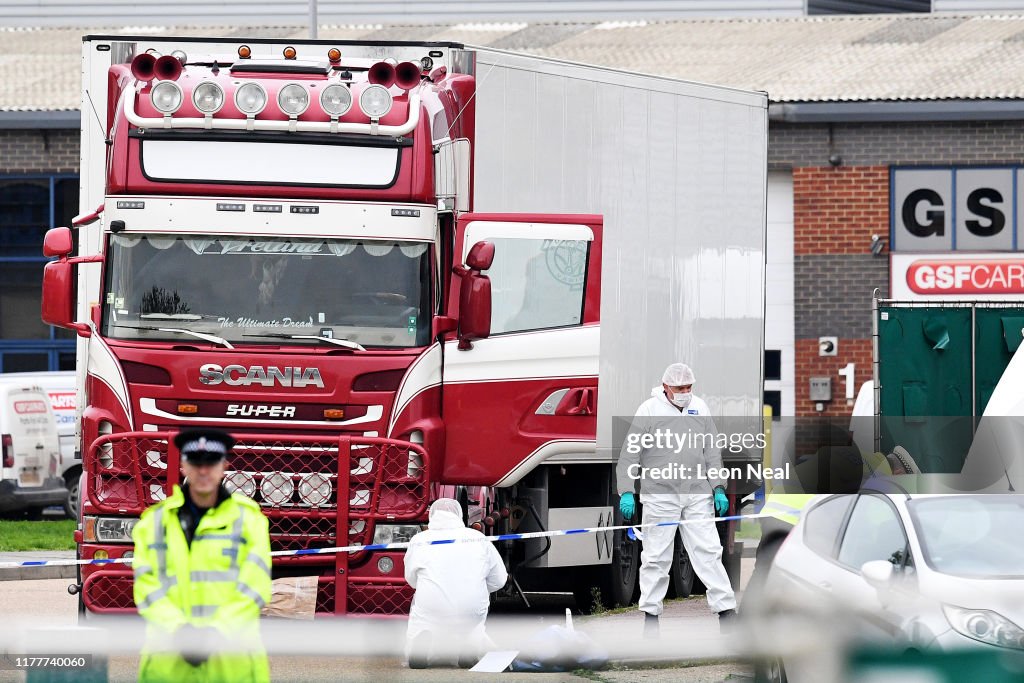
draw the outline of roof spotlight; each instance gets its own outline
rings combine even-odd
[[[342,116],[348,112],[352,106],[353,100],[350,90],[345,86],[338,84],[332,84],[323,89],[320,96],[321,107],[328,115],[338,117]]]
[[[379,119],[388,113],[392,106],[392,98],[386,87],[378,84],[374,84],[366,87],[360,95],[359,102],[361,110],[371,119]]]
[[[181,106],[183,99],[182,92],[179,86],[173,81],[160,81],[152,88],[151,95],[151,101],[154,108],[162,114],[166,115],[170,115],[176,112]]]
[[[297,116],[305,112],[309,105],[309,95],[306,89],[300,85],[295,83],[291,83],[282,87],[278,94],[278,104],[282,111],[290,116]]]
[[[267,101],[267,96],[265,91],[262,86],[254,82],[250,82],[242,85],[236,90],[234,96],[236,107],[243,113],[249,116],[253,116],[260,113],[265,108]]]
[[[224,101],[224,93],[221,87],[214,82],[206,81],[198,85],[193,91],[193,102],[196,108],[204,114],[211,115],[219,111],[223,105]]]

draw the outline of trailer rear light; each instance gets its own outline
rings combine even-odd
[[[172,81],[167,80],[158,82],[151,91],[151,101],[154,108],[166,115],[170,115],[179,110],[183,100],[182,91],[178,85]]]
[[[139,518],[105,517],[84,516],[83,521],[83,543],[132,542],[131,533]],[[97,559],[106,559],[106,557],[93,556]],[[99,553],[104,551],[96,551]]]
[[[234,98],[237,108],[244,114],[253,116],[262,112],[266,105],[267,101],[267,96],[265,90],[258,83],[245,83],[236,90]]]
[[[2,441],[3,467],[8,468],[14,467],[15,463],[13,448],[12,434],[2,434]]]
[[[329,505],[332,490],[332,486],[329,478],[325,475],[317,473],[311,473],[303,476],[299,484],[299,498],[302,503],[310,506],[323,507]]]
[[[238,48],[238,54],[239,58],[244,59],[249,59],[251,56],[251,51],[250,47],[246,45],[243,45]]]
[[[389,112],[393,103],[391,95],[385,87],[381,85],[374,84],[366,87],[359,96],[359,104],[362,112],[372,119],[379,119]]]
[[[339,84],[333,84],[328,86],[321,92],[320,101],[322,109],[329,115],[339,117],[347,113],[351,108],[353,100],[351,93],[347,87]]]
[[[193,415],[198,413],[198,405],[194,404],[178,404],[177,409],[178,414],[186,414]]]
[[[323,417],[326,419],[343,419],[345,414],[343,409],[325,409],[323,412]]]
[[[260,486],[260,489],[264,502],[274,505],[281,505],[291,502],[294,491],[294,484],[290,475],[279,472],[271,472],[264,476]]]
[[[230,492],[239,492],[248,497],[253,499],[256,489],[255,478],[249,473],[238,471],[227,472],[224,481],[225,488]]]
[[[337,48],[331,48],[328,52],[328,58],[332,63],[340,61],[341,57],[341,51]]]
[[[198,110],[204,114],[211,115],[219,111],[223,105],[224,101],[224,93],[221,87],[215,83],[207,81],[199,84],[193,91],[193,103]]]
[[[305,112],[309,105],[309,95],[305,88],[298,84],[293,83],[284,86],[278,93],[278,103],[281,110],[290,116],[298,116]]]
[[[297,53],[295,47],[289,46],[284,48],[282,53],[285,59],[291,60],[296,59]]]

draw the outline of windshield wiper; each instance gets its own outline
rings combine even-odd
[[[114,324],[115,327],[140,330],[168,332],[189,335],[223,346],[228,349],[234,349],[233,345],[225,339],[215,335],[178,328],[161,328],[149,326],[141,326],[118,324]]]
[[[241,336],[250,337],[270,338],[287,339],[307,339],[320,341],[355,350],[366,351],[365,347],[355,342],[341,338],[327,337],[315,335],[297,335],[282,333],[248,333]]]

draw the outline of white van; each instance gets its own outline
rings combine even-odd
[[[65,504],[68,493],[59,471],[61,457],[56,420],[47,394],[41,387],[0,383],[0,443],[2,447],[2,466],[0,470],[0,513],[27,511],[31,517],[40,517],[44,507]]]
[[[0,373],[0,385],[11,384],[17,386],[39,386],[47,392],[56,421],[60,446],[61,460],[58,471],[69,491],[67,500],[62,503],[68,518],[78,519],[79,503],[79,483],[82,472],[82,461],[78,451],[76,397],[76,373],[72,371],[54,371],[46,372]]]

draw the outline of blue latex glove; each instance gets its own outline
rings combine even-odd
[[[635,511],[635,499],[634,494],[630,492],[626,492],[620,496],[619,507],[624,518],[628,519],[632,517]]]
[[[714,489],[714,503],[716,514],[716,516],[721,517],[726,515],[729,509],[729,502],[724,490],[721,486]]]

